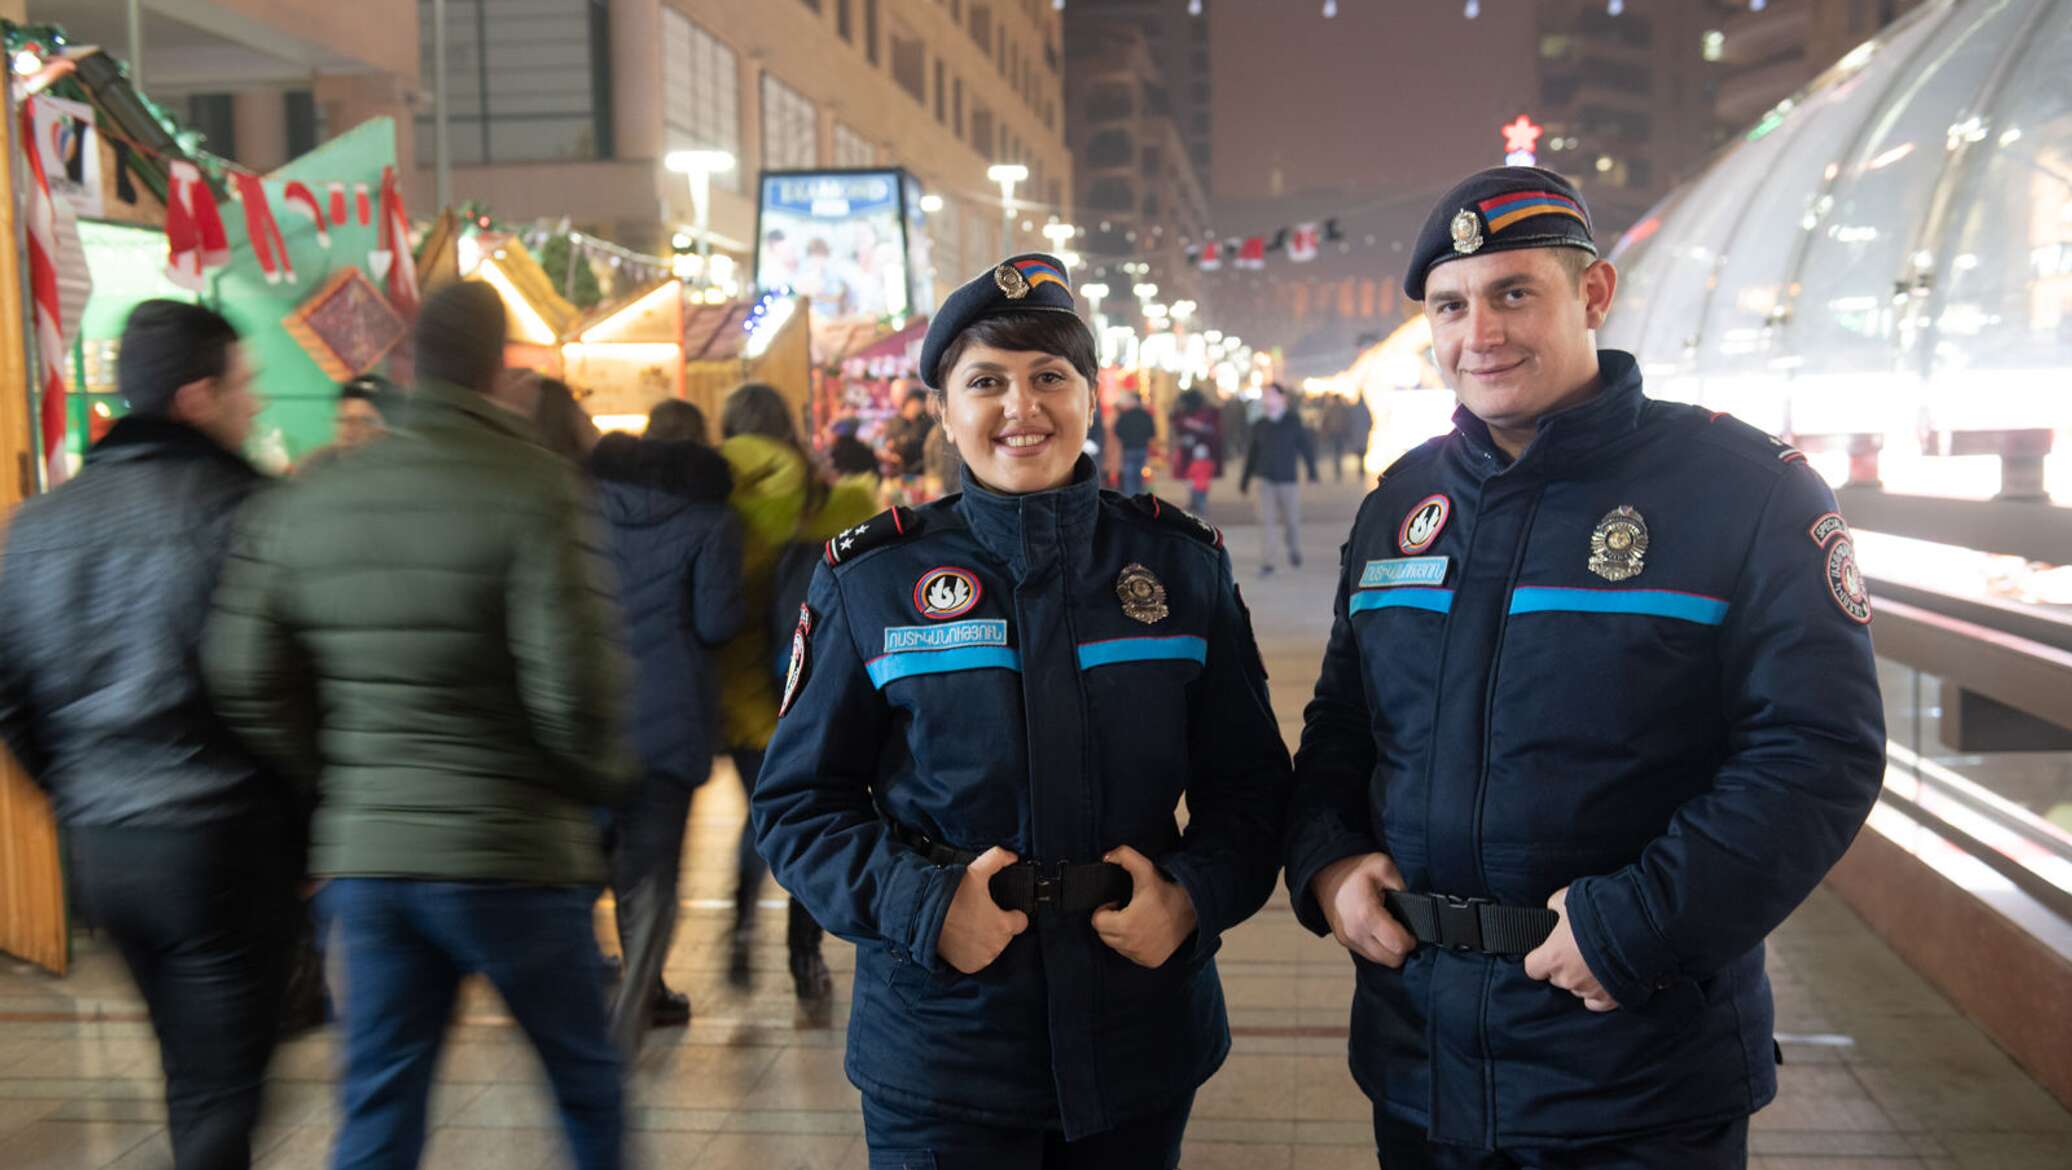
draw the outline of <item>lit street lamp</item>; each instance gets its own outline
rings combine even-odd
[[[1029,176],[1028,168],[1020,164],[996,164],[988,168],[987,179],[999,184],[1002,192],[1002,219],[1003,225],[1002,256],[1012,254],[1013,214],[1013,192],[1015,185],[1026,180]]]
[[[700,263],[700,285],[710,282],[710,242],[709,219],[710,185],[712,175],[731,172],[737,164],[734,156],[728,152],[713,150],[670,151],[665,158],[665,165],[670,171],[687,175],[689,179]]]
[[[1159,289],[1155,283],[1139,283],[1134,286],[1133,291],[1140,301],[1149,302],[1158,295]]]
[[[1103,364],[1108,364],[1107,352],[1110,348],[1104,319],[1100,311],[1100,302],[1110,294],[1110,287],[1104,282],[1089,282],[1081,285],[1078,291],[1089,303],[1094,334],[1098,341],[1101,352],[1098,356]]]

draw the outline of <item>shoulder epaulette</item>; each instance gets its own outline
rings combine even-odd
[[[1152,493],[1144,493],[1129,498],[1130,504],[1150,519],[1177,530],[1215,548],[1223,547],[1223,536],[1219,530],[1188,511],[1163,501]]]
[[[873,548],[918,534],[923,526],[914,510],[906,507],[894,507],[857,526],[843,531],[827,541],[824,552],[826,563],[832,567],[854,559]]]
[[[1806,456],[1796,448],[1760,429],[1722,412],[1707,412],[1706,423],[1699,428],[1699,438],[1711,444],[1729,450],[1759,464],[1776,467],[1805,462]]]
[[[1438,449],[1448,436],[1441,435],[1433,438],[1405,452],[1389,465],[1376,479],[1376,487],[1399,470],[1416,461],[1428,457]]]

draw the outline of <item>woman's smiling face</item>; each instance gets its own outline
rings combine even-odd
[[[1067,358],[1043,351],[1003,350],[975,342],[964,347],[944,382],[943,423],[959,454],[982,485],[1004,494],[1024,494],[1055,489],[1069,484],[1089,431],[1092,413],[1092,387]]]

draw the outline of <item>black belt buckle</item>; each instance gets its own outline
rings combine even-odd
[[[1440,946],[1460,952],[1472,952],[1484,949],[1480,912],[1482,907],[1493,904],[1489,899],[1478,897],[1459,897],[1447,895],[1432,895]]]
[[[1040,909],[1062,905],[1064,894],[1066,864],[1058,861],[1051,869],[1049,877],[1041,863],[1031,863],[1034,875],[1033,896],[1035,907]]]

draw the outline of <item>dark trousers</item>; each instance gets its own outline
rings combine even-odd
[[[744,825],[737,853],[737,869],[735,929],[738,933],[751,929],[757,908],[757,896],[769,869],[755,848],[753,818]],[[793,897],[788,904],[787,944],[789,953],[819,952],[824,931],[799,902]],[[761,749],[734,749],[729,753],[747,793],[751,797],[765,754]]]
[[[692,789],[667,778],[646,776],[634,803],[614,814],[611,872],[617,933],[622,955],[621,979],[611,1007],[611,1035],[622,1056],[630,1060],[638,1051],[661,980],[678,914],[681,862]]]
[[[1179,1165],[1182,1141],[1195,1094],[1190,1091],[1173,1108],[1076,1141],[1064,1141],[1061,1131],[1005,1128],[933,1116],[865,1094],[862,1103],[871,1170],[1172,1170]]]
[[[1376,1106],[1375,1121],[1378,1161],[1382,1170],[1664,1170],[1745,1170],[1748,1159],[1748,1120],[1744,1118],[1730,1122],[1572,1148],[1521,1148],[1490,1151],[1428,1142],[1424,1126],[1395,1119]]]
[[[276,818],[246,817],[181,828],[81,828],[69,832],[74,888],[90,918],[111,937],[141,991],[160,1046],[171,1142],[177,1170],[243,1170],[250,1165],[250,1136],[260,1114],[262,1085],[277,1034],[288,943],[293,924],[295,859]]]
[[[490,980],[543,1061],[577,1170],[617,1170],[622,1164],[623,1107],[620,1062],[608,1038],[604,969],[591,924],[595,889],[341,877],[327,884],[320,895],[341,961],[344,1064],[340,1123],[334,1154],[334,1170],[412,1170],[418,1163],[426,1136],[428,1097],[444,1035],[463,975],[478,973]]]

